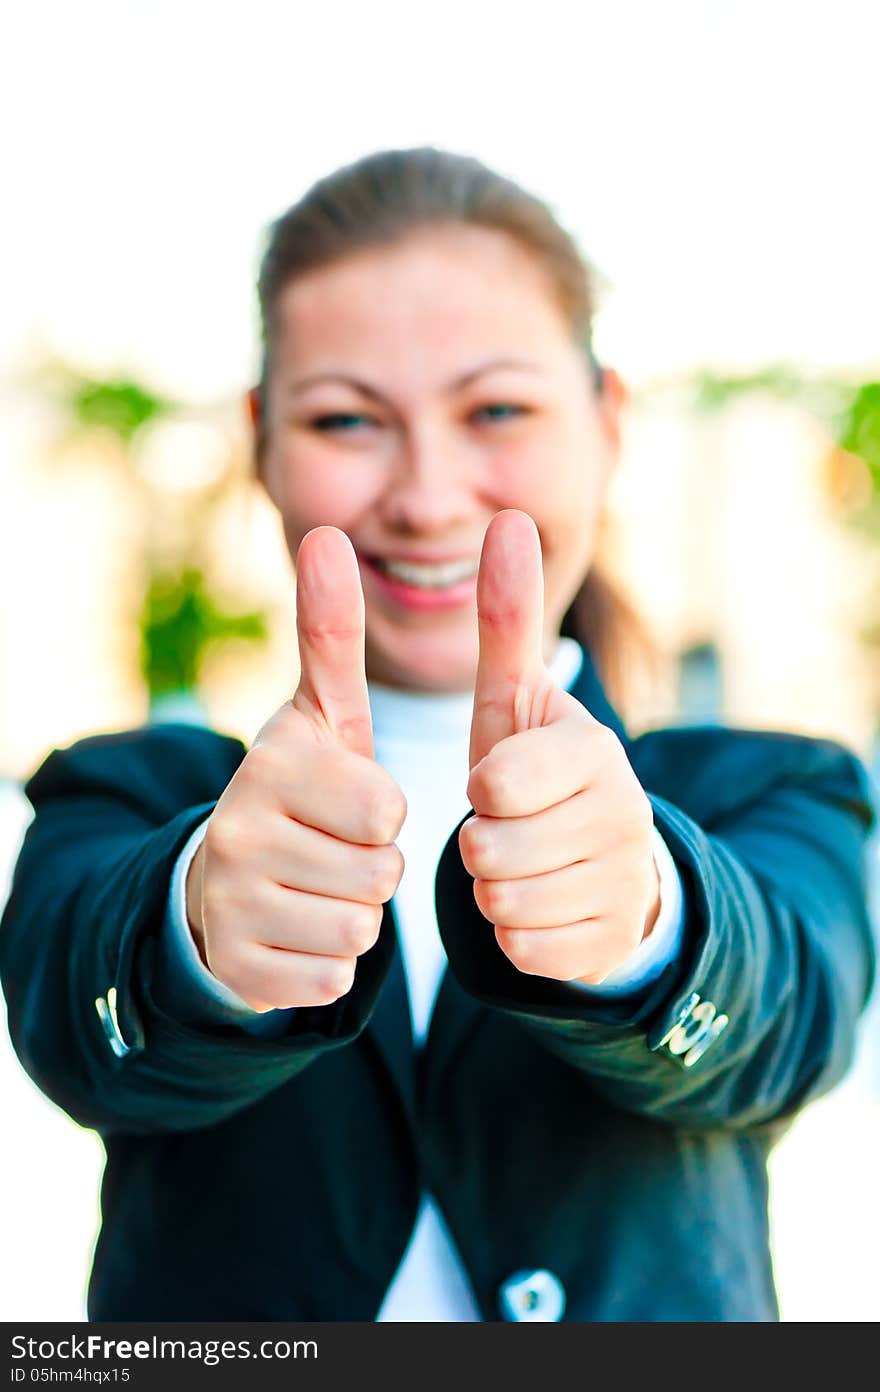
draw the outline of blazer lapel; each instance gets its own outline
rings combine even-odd
[[[381,932],[393,935],[394,945],[390,969],[364,1032],[376,1050],[410,1128],[416,1130],[422,1097],[427,1098],[447,1075],[469,1035],[486,1015],[487,1009],[463,990],[447,967],[442,976],[424,1046],[417,1056],[412,1033],[409,1002],[393,899],[385,905]],[[599,720],[614,730],[623,741],[628,739],[623,723],[608,700],[588,652],[584,649],[584,661],[571,689],[572,694]],[[461,821],[451,834],[457,838]]]
[[[427,1101],[445,1078],[472,1031],[477,1028],[489,1009],[465,992],[447,967],[444,972],[436,999],[419,1068],[419,1080]],[[570,688],[571,692],[597,720],[614,730],[625,745],[629,739],[623,722],[608,700],[588,651],[581,644],[584,658],[581,668]],[[457,826],[452,834],[457,839],[459,829],[469,814]],[[486,932],[493,931],[487,922]]]
[[[367,1025],[365,1032],[376,1049],[410,1127],[415,1128],[416,1112],[416,1064],[408,995],[397,924],[392,901],[385,904],[381,932],[392,934],[394,945],[390,968]]]
[[[629,737],[623,722],[606,695],[589,652],[583,648],[584,658],[582,666],[571,688],[571,692],[592,715],[603,724],[614,730],[623,743],[629,743]]]

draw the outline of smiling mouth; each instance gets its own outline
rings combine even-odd
[[[401,583],[415,588],[433,591],[451,589],[475,577],[479,567],[479,556],[455,561],[429,563],[397,560],[385,557],[365,556],[365,560],[382,574]]]

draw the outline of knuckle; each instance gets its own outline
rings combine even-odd
[[[372,722],[369,714],[358,714],[339,716],[334,723],[336,737],[346,749],[352,750],[372,740]]]
[[[405,857],[397,844],[394,842],[390,848],[390,852],[392,856],[394,872],[394,890],[399,884],[405,870]]]
[[[536,946],[533,940],[534,932],[528,929],[496,928],[496,937],[502,949],[518,970],[528,973],[535,972]]]
[[[346,954],[357,956],[369,950],[374,944],[378,936],[381,919],[375,908],[353,903],[343,916],[341,937],[342,949]]]
[[[486,881],[490,887],[490,901],[494,916],[498,919],[504,919],[512,916],[515,908],[514,900],[516,895],[507,881]]]
[[[204,841],[207,853],[220,864],[225,866],[236,860],[240,854],[242,843],[242,829],[236,818],[218,809],[210,818],[206,829]]]
[[[484,762],[471,770],[467,785],[467,797],[477,814],[491,814],[494,810],[491,799],[491,793],[487,781],[487,769]]]
[[[490,875],[493,865],[492,844],[484,824],[479,818],[472,818],[462,825],[459,835],[459,845],[465,866],[472,875],[485,878]]]
[[[264,797],[270,789],[276,786],[283,771],[285,762],[280,751],[272,743],[262,743],[252,747],[247,753],[236,775],[237,782],[250,799]]]
[[[505,911],[509,911],[508,899],[502,882],[477,879],[474,885],[474,892],[481,911],[487,919],[496,923],[505,917]]]
[[[489,762],[483,773],[483,791],[489,809],[495,810],[502,815],[516,806],[520,780],[516,771],[507,760],[499,759]]]
[[[403,873],[404,859],[398,847],[392,845],[378,855],[374,855],[371,859],[370,893],[373,902],[384,903],[391,899],[396,891]]]
[[[406,820],[408,813],[408,803],[406,797],[399,788],[397,791],[392,824],[393,828],[393,835],[391,839],[396,839],[400,832]]]
[[[329,1003],[338,1000],[350,990],[354,980],[356,958],[343,957],[330,959],[321,967],[316,984],[318,994]]]
[[[383,845],[394,841],[400,830],[406,814],[406,803],[401,791],[395,787],[390,787],[384,782],[374,784],[365,791],[363,802],[363,814],[366,839],[372,844]]]
[[[246,892],[245,880],[249,891],[253,887],[251,883],[253,867],[260,854],[260,835],[252,820],[250,822],[236,818],[231,827],[227,829],[220,858],[220,862],[229,876],[226,882],[227,891],[238,892],[239,895]]]

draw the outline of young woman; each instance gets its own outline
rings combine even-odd
[[[0,932],[0,958],[13,1040],[31,1077],[76,1120],[102,1134],[108,1154],[88,1312],[93,1319],[769,1320],[777,1317],[767,1233],[766,1154],[795,1111],[843,1075],[873,970],[862,861],[871,814],[867,780],[854,756],[830,740],[713,727],[655,730],[631,740],[605,689],[626,624],[592,565],[598,522],[618,453],[622,384],[591,352],[591,280],[574,244],[541,202],[473,160],[427,149],[378,153],[323,179],[274,225],[260,276],[265,351],[261,383],[250,395],[259,479],[279,511],[296,570],[300,684],[252,743],[181,724],[107,734],[52,753],[26,786],[35,809]]]

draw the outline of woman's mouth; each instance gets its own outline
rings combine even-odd
[[[401,607],[412,610],[429,610],[450,608],[475,603],[477,573],[479,566],[479,556],[469,557],[439,562],[422,562],[359,554],[362,571],[380,593]]]

